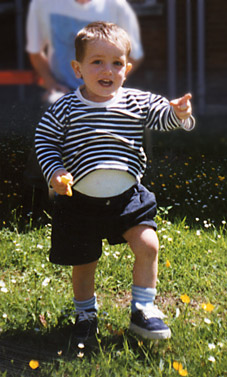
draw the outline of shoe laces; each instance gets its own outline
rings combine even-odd
[[[146,319],[153,318],[157,318],[164,319],[166,317],[162,311],[158,309],[158,307],[152,304],[142,305],[140,303],[136,303],[136,308],[142,312]]]
[[[76,313],[77,315],[77,322],[87,321],[91,321],[97,317],[95,316],[97,316],[95,311],[93,311],[89,312],[85,310],[81,310]]]

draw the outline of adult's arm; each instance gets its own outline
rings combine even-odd
[[[36,53],[29,53],[30,62],[37,73],[43,80],[43,86],[50,92],[54,90],[60,91],[66,94],[69,90],[69,88],[63,85],[62,85],[56,81],[50,69],[48,61],[46,56],[43,52],[40,52]]]
[[[45,14],[42,13],[41,3],[37,0],[32,0],[29,5],[29,7],[26,22],[26,50],[28,53],[31,63],[31,64],[37,73],[43,80],[43,85],[50,93],[54,90],[60,91],[65,93],[70,90],[57,82],[52,73],[49,64],[46,53],[46,51],[49,47],[48,44],[48,40],[46,31],[48,27],[46,23]]]

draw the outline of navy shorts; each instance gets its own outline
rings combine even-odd
[[[63,265],[79,265],[93,262],[99,259],[102,253],[102,240],[106,238],[111,245],[127,242],[122,236],[126,231],[134,226],[141,224],[149,226],[156,230],[157,226],[154,220],[157,208],[155,195],[147,190],[142,184],[137,184],[120,195],[108,198],[98,198],[90,197],[74,191],[72,197],[58,195],[55,199],[52,222],[52,244],[50,254],[50,262]]]

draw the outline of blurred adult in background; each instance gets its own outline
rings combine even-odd
[[[75,58],[73,49],[75,37],[78,31],[92,21],[107,21],[115,23],[125,29],[130,37],[132,48],[130,59],[134,70],[138,67],[143,58],[143,50],[141,42],[139,24],[136,16],[132,8],[126,0],[31,0],[27,18],[27,42],[26,49],[29,54],[30,60],[32,65],[42,80],[46,92],[44,97],[47,102],[52,103],[64,94],[78,87],[82,83],[80,79],[76,79],[71,66],[71,61]]]

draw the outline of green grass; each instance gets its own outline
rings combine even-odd
[[[159,275],[157,304],[167,315],[167,321],[172,330],[172,339],[165,341],[142,341],[128,331],[130,312],[130,290],[132,279],[133,256],[127,245],[110,247],[107,242],[103,241],[103,254],[100,260],[96,275],[96,289],[99,305],[99,332],[97,344],[84,351],[73,347],[72,330],[74,319],[71,283],[71,268],[51,265],[48,261],[48,252],[50,244],[50,225],[23,233],[18,233],[16,224],[12,230],[5,228],[0,232],[1,258],[0,290],[1,295],[0,308],[0,326],[1,330],[0,350],[2,355],[0,362],[2,372],[1,376],[55,376],[60,377],[77,376],[153,376],[178,376],[182,373],[173,368],[173,361],[181,362],[189,376],[210,377],[224,377],[227,369],[226,348],[226,260],[227,238],[225,232],[225,220],[219,229],[210,223],[195,227],[188,226],[185,221],[169,222],[161,209],[157,219],[159,227],[158,231],[160,242]],[[28,366],[31,359],[39,360],[39,369],[33,370]],[[214,306],[211,312],[202,308],[203,303],[210,303]],[[189,303],[183,303],[181,297],[186,294],[190,299]]]

